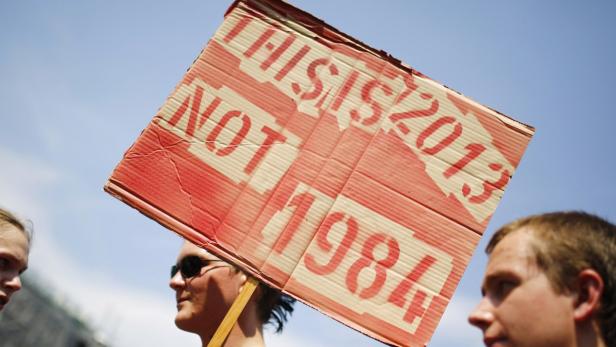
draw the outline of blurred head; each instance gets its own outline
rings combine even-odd
[[[482,286],[483,299],[469,317],[469,322],[483,330],[485,345],[530,346],[578,346],[581,340],[594,342],[589,345],[599,345],[616,346],[615,331],[612,327],[616,326],[615,296],[616,264],[616,230],[614,225],[598,217],[581,212],[558,212],[523,218],[504,226],[495,233],[486,248],[489,258]]]
[[[202,338],[212,336],[240,291],[247,278],[243,272],[203,249],[189,242],[184,242],[177,259],[176,265],[172,269],[172,277],[170,281],[170,286],[176,293],[177,308],[178,312],[175,319],[176,326],[183,330],[199,334]],[[288,314],[293,310],[292,305],[294,300],[276,290],[261,284],[244,310],[252,310],[259,324],[258,329],[270,321],[277,325],[277,331],[281,331]]]
[[[8,302],[12,294],[21,289],[21,282],[19,276],[27,269],[30,239],[30,235],[22,222],[17,219],[14,215],[4,209],[0,209],[0,311]]]

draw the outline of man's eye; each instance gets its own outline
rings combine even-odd
[[[2,258],[0,258],[0,270],[6,270],[8,268],[9,264],[9,263],[8,259]]]
[[[515,288],[516,284],[514,281],[506,280],[502,280],[497,282],[495,287],[497,295],[500,297],[504,297],[509,294],[510,291]]]

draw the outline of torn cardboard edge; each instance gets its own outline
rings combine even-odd
[[[241,4],[245,4],[254,10],[262,10],[261,15],[266,16],[273,12],[275,14],[274,19],[286,23],[285,16],[291,17],[302,26],[314,34],[312,38],[319,37],[327,39],[338,44],[344,44],[356,49],[369,53],[412,75],[416,75],[427,78],[469,101],[475,106],[489,113],[494,113],[501,121],[504,124],[526,136],[532,137],[535,131],[534,127],[516,120],[493,108],[479,103],[439,81],[433,79],[410,66],[383,50],[376,49],[365,43],[343,32],[319,18],[283,0],[235,0],[230,6],[224,15],[225,17]]]

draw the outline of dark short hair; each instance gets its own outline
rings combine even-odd
[[[283,329],[284,325],[294,310],[293,306],[295,302],[295,299],[269,286],[262,282],[260,282],[261,297],[259,298],[257,306],[258,314],[261,321],[264,325],[269,324],[275,327],[275,332],[280,333]]]
[[[486,248],[486,253],[490,254],[499,242],[512,232],[525,228],[535,236],[534,241],[531,246],[538,266],[545,272],[553,288],[559,293],[573,291],[576,277],[582,270],[591,268],[599,274],[604,282],[604,290],[601,297],[597,317],[602,335],[608,347],[616,347],[616,288],[616,226],[608,221],[589,213],[578,211],[568,211],[535,215],[519,219],[502,227],[493,235]]]
[[[259,284],[260,296],[257,301],[257,311],[258,317],[263,325],[270,325],[275,327],[275,332],[278,333],[282,332],[284,325],[294,310],[293,306],[296,300],[288,295],[283,293],[279,290],[271,287],[260,280]],[[234,265],[233,266],[237,272],[243,272],[238,266]]]
[[[27,239],[28,243],[30,243],[32,235],[31,228],[26,226],[25,222],[23,222],[13,214],[6,209],[0,208],[0,226],[7,225],[11,225],[23,232]]]

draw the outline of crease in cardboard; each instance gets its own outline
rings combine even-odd
[[[158,144],[166,158],[171,164],[175,171],[178,187],[183,194],[188,198],[188,200],[191,212],[191,225],[194,225],[194,207],[192,199],[192,194],[185,190],[180,175],[177,165],[171,154],[169,152],[167,146],[163,146],[162,141],[160,137],[160,133],[157,131],[155,131],[158,140]],[[180,143],[181,141],[176,142]]]
[[[341,134],[337,139],[336,144],[332,148],[323,164],[309,186],[312,187],[315,182],[321,177],[321,174],[330,161],[335,161],[346,167],[346,165],[336,160],[332,155],[343,137]],[[312,235],[310,240],[302,250],[301,254],[305,255],[305,253],[308,248],[313,243],[317,233],[322,226],[325,220],[325,216],[319,222],[315,229],[312,230]],[[344,191],[345,186],[357,165],[361,160],[361,156],[354,164],[351,171],[340,190],[340,192]],[[294,272],[295,272],[301,261],[301,257],[296,262],[288,277],[286,282],[282,285],[284,288]],[[340,194],[334,198],[334,199],[329,207],[328,213],[325,215],[329,215],[333,207],[340,196]],[[308,139],[315,134],[316,128],[315,126],[307,138]],[[292,216],[284,227],[287,228],[293,217]],[[279,238],[284,234],[284,230],[274,243],[274,245],[278,242]],[[266,258],[269,259],[273,251],[273,248]],[[364,147],[363,152],[365,152],[369,145],[369,144]],[[377,134],[372,134],[372,140],[376,135]],[[302,197],[302,203],[306,198],[307,197]]]
[[[279,238],[283,236],[284,232],[289,225],[292,221],[293,217],[293,214],[289,220],[288,220],[283,229],[280,233],[276,239],[272,244],[272,247],[267,255],[263,264],[267,264],[269,259],[271,258],[272,254],[274,251],[273,249],[277,242],[279,242]],[[319,168],[319,170],[313,179],[308,186],[311,187],[316,181],[327,164],[327,161],[323,161],[323,165]],[[317,229],[313,230],[313,235],[311,239],[314,238],[314,234],[316,234],[316,231],[320,227],[320,223],[317,228]],[[300,204],[303,203],[306,198],[307,197],[303,197],[301,200]],[[271,196],[270,194],[270,199],[274,196],[274,192],[272,192]],[[306,247],[302,250],[306,251],[305,250],[308,246],[307,244]],[[281,185],[280,187],[279,185],[278,189],[282,189]],[[310,191],[313,188],[309,188]],[[290,200],[292,196],[289,196]],[[297,266],[298,261],[295,266]],[[322,219],[321,222],[319,222],[322,223]],[[289,172],[288,170],[287,173]]]
[[[281,283],[281,287],[285,287],[292,275],[300,264],[302,258],[308,248],[313,241],[316,236],[316,234],[321,227],[327,216],[331,210],[331,205],[330,208],[323,218],[322,217],[316,226],[317,227],[312,229],[312,234],[309,241],[302,248],[300,253],[302,254],[299,259],[289,258],[294,260],[295,264],[289,274],[288,273],[285,281]],[[273,245],[275,246],[279,242],[280,238],[284,235],[284,232],[289,225],[289,224],[293,222],[293,215],[289,220],[285,227],[276,240]],[[276,252],[272,248],[266,258],[264,265],[271,263],[272,253]],[[301,202],[302,204],[307,197],[303,197]]]
[[[160,150],[151,151],[147,153],[138,153],[133,148],[129,149],[123,158],[128,160],[135,159],[139,159],[146,158],[150,156],[162,153],[167,155],[169,149],[188,141],[184,139],[179,139],[174,143],[164,146],[159,138],[159,144]]]

